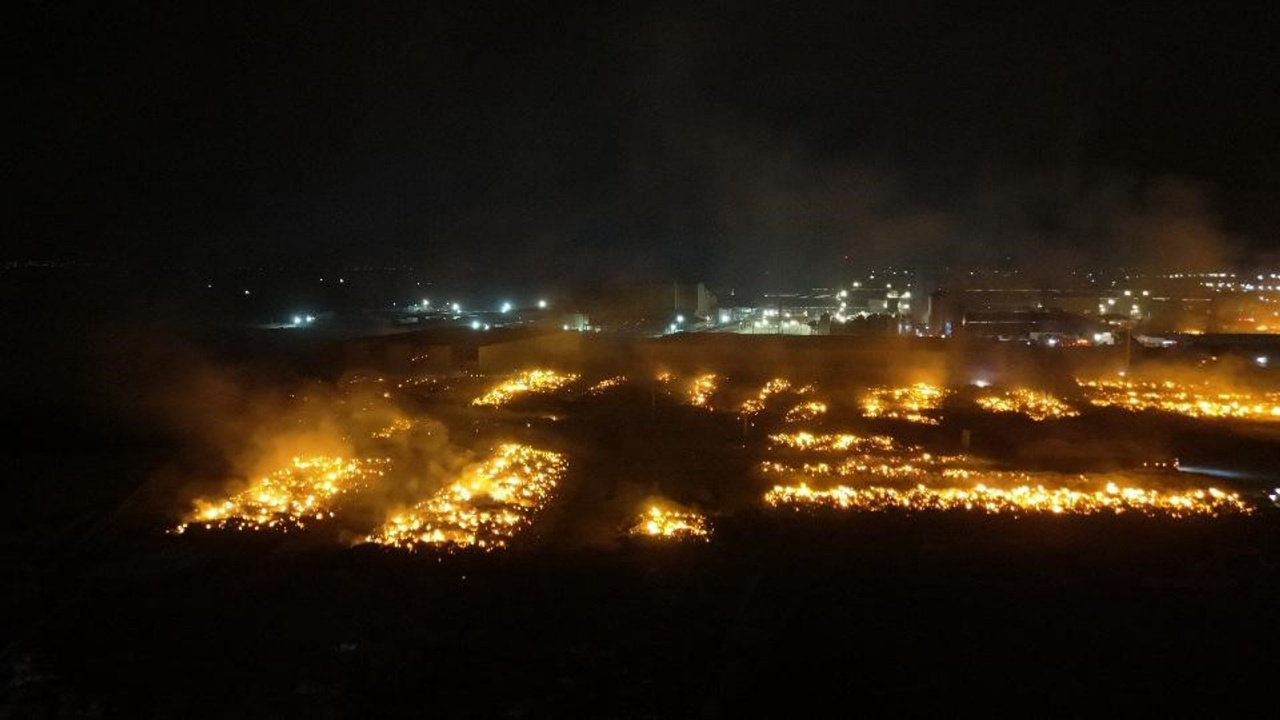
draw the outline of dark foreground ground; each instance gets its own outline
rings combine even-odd
[[[221,717],[713,717],[915,711],[981,713],[994,705],[1031,714],[1169,710],[1200,715],[1264,706],[1273,697],[1280,624],[1280,530],[1275,517],[1177,522],[1104,519],[859,516],[822,520],[744,513],[722,520],[714,543],[679,547],[625,545],[616,551],[539,551],[498,555],[409,556],[367,548],[332,551],[264,537],[117,538],[66,549],[55,570],[32,570],[11,588],[2,716]]]

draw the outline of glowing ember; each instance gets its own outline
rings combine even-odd
[[[717,388],[721,380],[720,377],[714,374],[707,374],[699,377],[694,380],[692,388],[689,393],[689,403],[695,406],[710,409],[710,398]]]
[[[477,406],[502,406],[517,396],[528,393],[538,394],[554,392],[577,380],[577,375],[546,370],[529,370],[521,373],[509,380],[491,389],[483,395],[473,400],[471,404]]]
[[[689,539],[707,540],[710,534],[706,518],[698,513],[672,510],[662,508],[657,505],[651,505],[647,511],[639,517],[637,523],[628,531],[631,535],[680,540]]]
[[[873,476],[903,480],[910,479],[919,480],[946,473],[950,464],[957,462],[962,458],[951,456],[935,456],[929,453],[920,453],[909,456],[888,456],[864,454],[847,458],[835,464],[823,462],[802,464],[798,466],[772,461],[763,462],[759,468],[765,473],[810,476]]]
[[[840,486],[827,490],[815,490],[804,484],[792,486],[776,486],[765,494],[765,502],[772,507],[821,508],[859,512],[903,511],[910,512],[976,511],[991,514],[1062,514],[1083,515],[1132,512],[1143,515],[1168,517],[1213,516],[1251,513],[1254,509],[1236,494],[1214,489],[1172,492],[1118,486],[1109,482],[1104,489],[1092,492],[1024,485],[1001,489],[980,484],[969,488],[931,488],[921,485],[903,490],[890,487],[872,487],[856,488]]]
[[[560,453],[536,450],[520,444],[506,444],[499,447],[491,458],[466,477],[442,489],[430,498],[391,518],[367,538],[367,542],[410,549],[425,545],[456,547],[474,546],[486,550],[506,547],[513,536],[531,523],[533,518],[549,501],[566,468],[566,461]]]
[[[767,399],[771,396],[788,390],[792,387],[790,381],[784,378],[776,378],[767,382],[761,389],[755,398],[744,401],[740,407],[740,412],[745,415],[754,415],[764,411]]]
[[[397,419],[386,427],[372,433],[371,437],[375,439],[388,439],[395,435],[409,431],[414,427],[414,423],[410,420],[406,419]]]
[[[1077,416],[1079,413],[1070,406],[1050,394],[1026,389],[1014,389],[1001,394],[981,397],[976,400],[977,404],[985,410],[998,413],[1017,413],[1025,415],[1035,421],[1064,418]]]
[[[334,516],[333,509],[342,495],[364,488],[371,481],[381,476],[387,461],[349,459],[318,456],[293,458],[291,465],[261,478],[246,489],[220,501],[197,500],[195,508],[174,531],[180,534],[194,524],[211,529],[255,530],[301,528],[308,519],[320,520]]]
[[[811,401],[797,405],[789,410],[784,416],[784,422],[790,423],[801,422],[813,419],[828,412],[828,407],[826,403],[815,401]]]
[[[621,386],[627,381],[626,376],[619,375],[602,380],[596,383],[587,390],[588,395],[599,395],[610,389]]]
[[[861,404],[864,415],[871,418],[899,419],[917,423],[936,425],[938,420],[921,413],[937,409],[950,391],[940,387],[924,383],[917,383],[908,387],[896,388],[877,388],[870,391],[864,397]]]
[[[814,434],[806,432],[769,435],[770,442],[777,446],[781,446],[792,449],[833,452],[878,450],[883,451],[897,450],[901,447],[894,438],[887,436],[860,436],[849,434]]]
[[[1125,380],[1083,381],[1079,382],[1091,404],[1101,407],[1114,407],[1136,412],[1155,411],[1174,413],[1196,418],[1216,418],[1280,421],[1280,393],[1273,392],[1256,394],[1245,392],[1227,392],[1214,390],[1209,384],[1183,384],[1171,382],[1132,382]]]

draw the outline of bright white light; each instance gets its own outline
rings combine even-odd
[[[853,283],[853,287],[857,288],[861,287],[861,283],[856,281]]]
[[[839,298],[843,298],[847,297],[848,293],[847,290],[841,290],[839,293]]]
[[[250,290],[247,289],[243,291],[243,294],[247,296],[251,294]]]
[[[339,281],[339,283],[345,283],[345,279],[344,278],[340,278]]]
[[[483,329],[487,331],[491,328],[490,324],[486,323],[483,325]]]
[[[309,323],[313,322],[315,318],[311,315],[307,315],[305,318],[305,322]]]
[[[562,325],[562,330],[567,331],[569,330],[569,325],[565,324],[566,325]]]
[[[1051,338],[1053,337],[1047,339],[1046,344],[1050,347],[1055,347],[1058,343],[1057,338]]]
[[[984,388],[989,387],[991,383],[987,380],[983,379],[973,380],[973,385],[974,385],[980,388]]]
[[[509,302],[503,302],[501,306],[501,313],[505,313],[509,312],[512,308],[512,304]]]
[[[427,299],[423,299],[420,305],[424,308],[428,308],[430,305],[429,301]]]
[[[685,318],[682,314],[678,314],[676,317],[676,323],[683,323],[685,322]]]
[[[481,328],[481,323],[477,320],[472,320],[470,325],[473,330],[477,330]]]
[[[545,299],[540,299],[537,304],[539,309],[543,309],[547,308],[548,304]]]
[[[451,308],[453,312],[458,313],[456,312],[460,312],[460,305],[456,302],[451,304]]]
[[[294,316],[293,318],[293,322],[294,326],[302,324],[303,320],[300,316]]]
[[[1261,366],[1266,366],[1270,359],[1266,356],[1259,356],[1254,359],[1256,363]]]
[[[677,329],[677,324],[673,323],[668,326],[668,331],[674,333]]]

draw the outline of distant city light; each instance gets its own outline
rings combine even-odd
[[[568,324],[564,324],[563,326],[562,324],[562,330],[567,331],[569,330],[569,326]]]
[[[250,290],[246,289],[243,292],[243,294],[247,296],[251,294]]]
[[[537,303],[538,309],[543,309],[547,308],[548,304],[545,299],[540,299]]]
[[[501,306],[501,313],[505,313],[509,312],[512,308],[512,304],[509,302],[503,302]]]
[[[481,323],[477,320],[472,320],[470,325],[473,330],[477,330],[481,328]]]
[[[677,324],[683,323],[685,322],[685,318],[682,314],[678,314],[675,320]]]
[[[427,299],[423,299],[421,303],[421,307],[426,308],[430,306],[430,305],[429,301]]]
[[[293,323],[294,325],[298,325],[302,324],[303,320],[300,316],[294,316],[293,319]]]
[[[451,304],[451,308],[453,312],[458,313],[456,312],[460,312],[460,305],[456,302]]]
[[[1268,365],[1269,360],[1268,356],[1259,356],[1255,358],[1255,362],[1260,366],[1264,366],[1264,367]]]
[[[984,388],[989,387],[991,383],[987,380],[983,379],[973,380],[973,385],[974,385],[980,388]]]

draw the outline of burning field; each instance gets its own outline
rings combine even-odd
[[[500,383],[472,401],[475,406],[495,407],[504,405],[525,394],[550,394],[562,389],[578,380],[578,375],[538,369],[526,371]]]
[[[863,413],[870,418],[884,418],[905,420],[909,422],[933,425],[939,424],[939,419],[932,414],[939,409],[944,399],[951,393],[948,389],[927,383],[920,382],[906,387],[874,388],[865,395],[861,402]]]
[[[1039,513],[1088,515],[1104,512],[1129,513],[1172,518],[1252,513],[1254,507],[1237,493],[1210,488],[1173,491],[1119,485],[1115,482],[1054,473],[1032,473],[987,469],[963,455],[936,455],[886,436],[859,436],[848,434],[815,435],[803,432],[770,436],[773,447],[790,457],[805,458],[802,462],[767,460],[760,465],[762,475],[787,477],[794,484],[774,486],[764,494],[764,503],[775,508],[819,508],[867,512],[900,511],[910,513],[953,511],[1020,514]],[[863,480],[865,485],[830,484],[832,478]],[[825,489],[814,489],[815,482],[828,485]],[[821,458],[816,462],[806,459],[811,455]],[[840,457],[833,461],[827,458],[834,453]]]
[[[365,489],[384,475],[387,461],[348,459],[317,456],[294,458],[289,466],[262,477],[248,487],[225,498],[197,501],[195,508],[173,531],[181,533],[194,524],[208,529],[259,530],[284,530],[304,528],[308,522],[333,518],[343,498]]]
[[[757,458],[723,495],[718,513],[750,508],[871,512],[1081,515],[1124,514],[1174,519],[1252,514],[1258,504],[1235,490],[1195,484],[1193,476],[1068,473],[1005,467],[944,441],[946,416],[952,412],[1023,416],[1038,423],[1082,417],[1080,408],[1045,390],[988,388],[975,394],[928,383],[873,387],[854,393],[825,393],[821,384],[776,377],[758,384],[708,372],[684,377],[662,372],[654,382],[665,400],[661,410],[650,398],[646,427],[681,405],[701,410],[700,419],[679,418],[689,441],[734,429],[747,456]],[[362,498],[385,515],[363,531],[358,542],[410,550],[429,548],[495,550],[509,547],[555,504],[577,456],[594,452],[571,428],[574,415],[584,409],[610,413],[625,425],[636,396],[624,393],[625,375],[589,378],[584,390],[574,390],[582,376],[538,367],[503,378],[387,383],[381,378],[363,381],[374,387],[356,403],[361,413],[392,417],[364,435],[377,445],[353,448],[352,458],[298,455],[287,465],[221,497],[202,497],[175,528],[179,534],[194,526],[209,530],[301,530],[316,522],[338,520],[358,529],[361,514],[344,519],[352,500]],[[1271,419],[1273,397],[1204,392],[1171,383],[1081,382],[1084,406],[1175,412],[1197,418]],[[710,539],[706,516],[665,501],[649,503],[629,524],[626,535],[664,539]],[[470,451],[447,444],[448,429],[406,409],[406,401],[426,402],[493,443]],[[553,414],[484,415],[484,410],[537,394],[558,409]],[[655,455],[610,454],[614,462],[642,468],[660,461],[660,447]],[[697,478],[667,490],[685,498],[709,496]],[[424,483],[415,469],[444,455],[454,457]],[[879,432],[831,429],[842,423],[863,426],[876,422]],[[459,408],[456,399],[481,382],[486,386]],[[589,473],[608,478],[612,467],[595,462]],[[591,522],[592,507],[585,516],[560,517],[560,523]],[[923,426],[908,439],[893,428]],[[385,458],[369,454],[376,449],[390,450]],[[451,383],[461,383],[453,393],[441,391]],[[548,441],[564,450],[541,449]],[[713,440],[707,452],[722,453]],[[574,485],[597,481],[583,476]],[[424,456],[422,442],[434,443]],[[773,428],[762,436],[755,427]]]
[[[562,455],[517,444],[504,444],[491,457],[458,481],[440,490],[430,498],[392,517],[367,538],[367,542],[409,549],[432,545],[450,547],[475,547],[486,550],[505,548],[516,534],[529,525],[535,516],[552,498],[558,481],[563,476],[566,464]]]
[[[710,530],[706,517],[696,512],[672,509],[654,502],[637,518],[635,523],[629,530],[629,535],[666,540],[709,540]]]
[[[1218,387],[1212,382],[1192,383],[1169,381],[1131,381],[1123,379],[1104,380],[1079,380],[1080,387],[1092,405],[1099,407],[1110,407],[1135,412],[1148,412],[1155,411],[1176,414],[1198,419],[1228,419],[1262,421],[1280,421],[1280,392],[1251,392]]]
[[[984,410],[989,412],[1022,414],[1035,421],[1069,418],[1080,415],[1075,409],[1050,393],[1026,389],[1013,389],[1003,393],[987,395],[978,398],[974,401]]]
[[[957,511],[1015,515],[1037,513],[1082,515],[1131,512],[1143,515],[1169,517],[1212,516],[1252,513],[1254,509],[1236,493],[1229,493],[1213,488],[1183,492],[1167,492],[1108,484],[1101,490],[1082,491],[1059,487],[1048,489],[1041,485],[1017,485],[1005,488],[993,488],[981,483],[965,488],[953,487],[933,488],[922,485],[904,489],[882,486],[852,487],[842,485],[817,491],[802,483],[794,486],[776,486],[765,495],[765,502],[773,507],[824,508],[843,511],[923,513]]]

